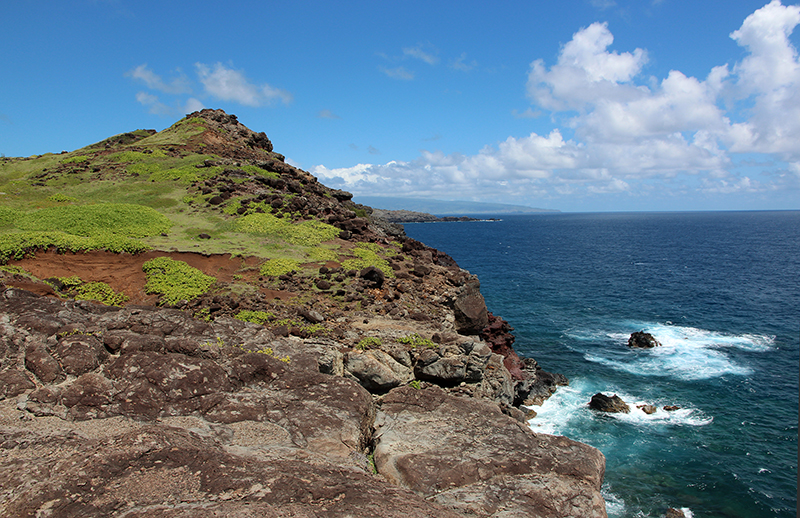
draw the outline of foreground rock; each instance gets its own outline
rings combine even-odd
[[[406,365],[379,350],[343,355],[341,342],[317,338],[277,337],[264,327],[227,318],[204,322],[181,310],[139,306],[120,308],[42,297],[17,289],[2,289],[0,299],[0,516],[276,516],[505,516],[507,511],[533,516],[605,516],[599,489],[604,469],[603,455],[590,447],[562,438],[536,435],[487,399],[455,397],[434,386],[419,391],[405,385],[388,392],[377,409],[374,398],[351,373],[358,355],[395,368],[371,380],[379,386],[384,378],[408,379],[423,357],[449,365],[465,361],[465,376],[479,377],[489,393],[498,379],[488,371],[505,371],[506,391],[513,386],[500,356],[491,352],[486,343],[470,341],[421,351]],[[376,473],[367,459],[374,446]]]
[[[642,331],[632,333],[628,341],[628,346],[632,348],[642,348],[644,349],[657,347],[661,345],[652,334]]]
[[[392,391],[382,399],[376,422],[374,459],[378,471],[390,481],[417,493],[464,516],[605,517],[605,506],[600,491],[605,464],[603,455],[592,447],[561,437],[535,434],[526,426],[501,413],[498,407],[484,401],[456,398],[435,387],[418,390],[411,387],[403,387]]]

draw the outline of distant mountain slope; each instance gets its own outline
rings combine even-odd
[[[381,209],[392,210],[407,210],[417,212],[424,212],[436,215],[490,214],[530,213],[545,212],[560,212],[556,210],[529,207],[520,205],[463,201],[448,201],[431,199],[375,196],[355,196],[353,201],[362,204]]]

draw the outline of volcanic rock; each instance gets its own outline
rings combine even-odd
[[[661,345],[655,338],[652,334],[642,331],[631,333],[628,343],[628,346],[634,348],[651,348],[656,347]]]
[[[611,413],[630,413],[630,407],[620,398],[616,394],[612,396],[607,396],[601,393],[596,393],[591,399],[589,403],[589,407],[595,410]]]

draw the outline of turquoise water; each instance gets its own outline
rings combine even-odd
[[[670,507],[684,508],[694,517],[773,517],[796,516],[800,307],[800,212],[766,212],[547,214],[527,216],[503,216],[503,221],[404,225],[409,236],[450,254],[460,266],[478,275],[489,309],[514,325],[518,352],[536,358],[545,369],[565,374],[571,381],[542,406],[530,424],[535,431],[569,436],[599,448],[608,458],[604,492],[610,517],[659,517]],[[598,392],[620,395],[628,403],[658,405],[659,411],[649,416],[634,406],[631,414],[599,415],[586,407],[591,395]],[[662,343],[662,348],[632,352],[625,346],[631,331],[647,330]],[[666,412],[664,405],[680,405],[679,411]]]

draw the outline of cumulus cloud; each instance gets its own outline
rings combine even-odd
[[[274,87],[266,83],[259,85],[252,84],[245,76],[243,72],[229,68],[218,62],[212,66],[196,62],[195,67],[200,81],[203,85],[207,93],[220,100],[233,101],[244,105],[256,107],[278,101],[288,104],[292,101],[292,96],[289,92]]]
[[[191,93],[191,81],[181,72],[169,82],[165,82],[162,77],[152,71],[145,63],[126,73],[127,76],[144,83],[149,89],[171,94],[178,94]]]
[[[674,69],[661,79],[644,75],[649,53],[641,48],[624,51],[612,50],[614,36],[606,23],[594,23],[577,31],[561,49],[555,63],[549,66],[541,58],[531,62],[525,89],[532,106],[514,117],[530,117],[551,113],[553,124],[562,124],[545,135],[534,133],[524,137],[509,137],[472,155],[446,154],[436,151],[423,151],[415,161],[359,165],[352,168],[329,170],[320,165],[313,171],[336,186],[364,195],[391,192],[398,195],[512,200],[514,196],[529,199],[556,199],[567,195],[602,196],[624,193],[679,196],[699,192],[718,195],[749,193],[768,193],[800,188],[800,60],[789,36],[800,22],[800,6],[786,6],[775,0],[748,16],[730,36],[743,49],[744,57],[734,65],[721,64],[709,70],[705,78],[693,77]],[[740,153],[765,153],[786,164],[779,174],[744,174],[736,169]]]

